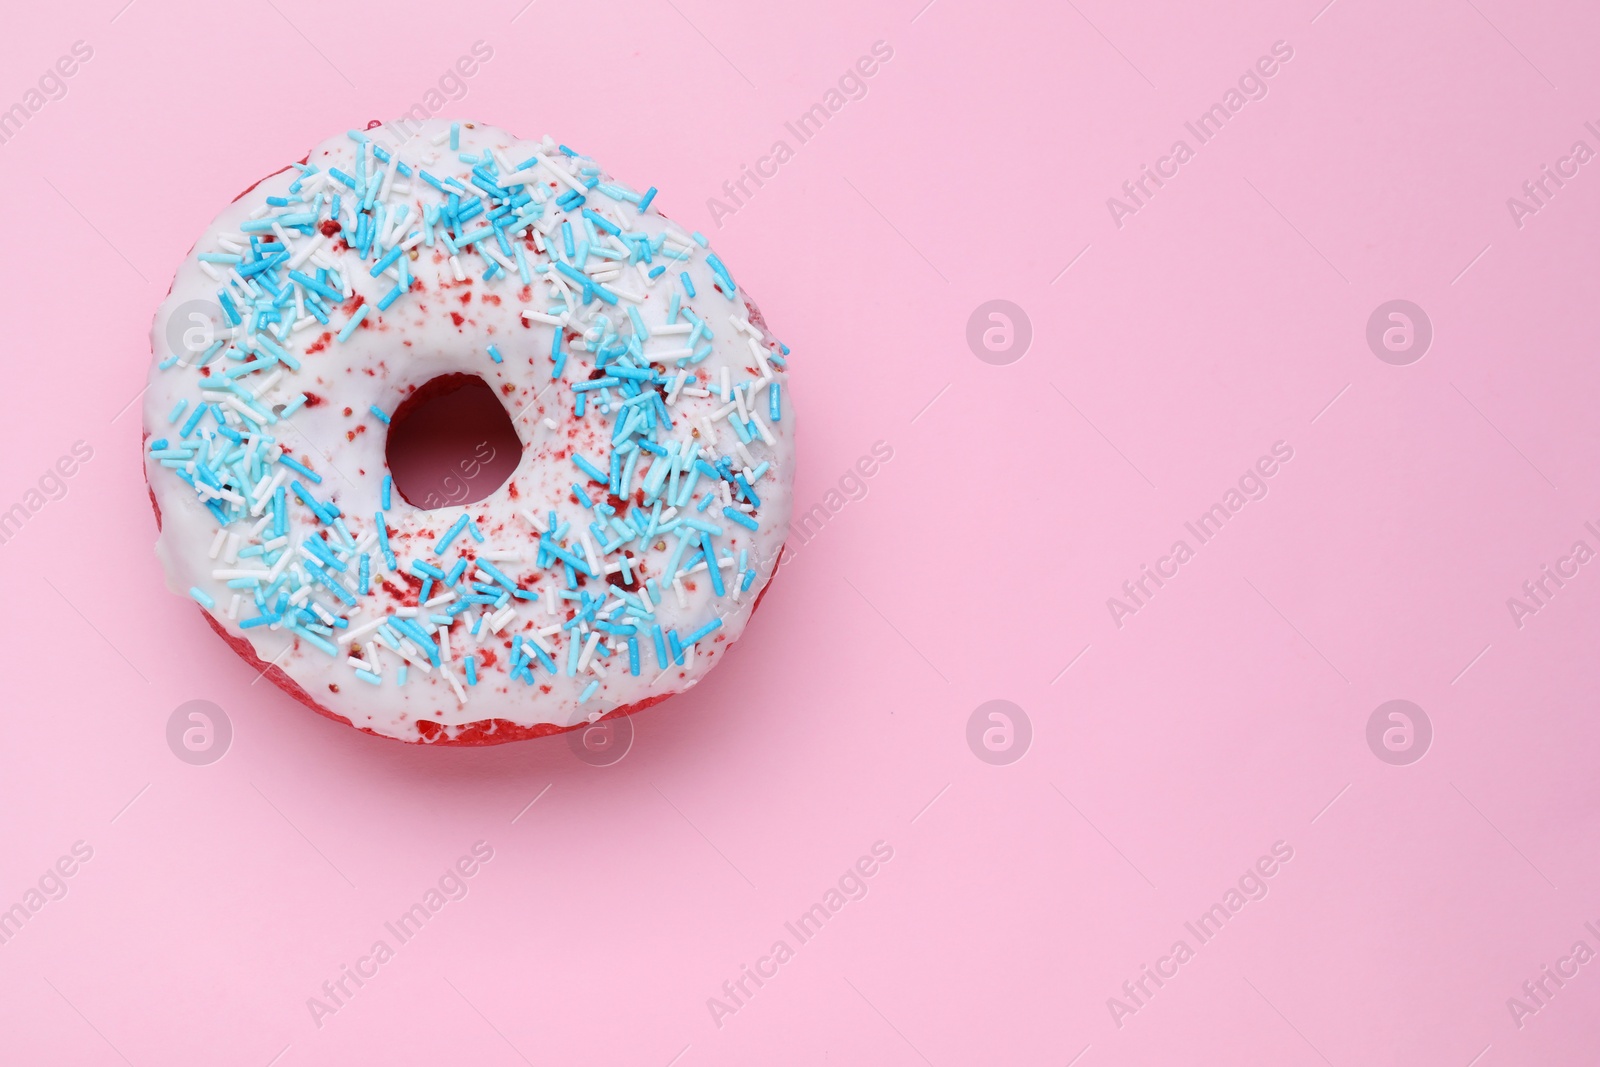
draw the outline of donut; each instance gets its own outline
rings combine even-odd
[[[315,711],[377,736],[436,745],[492,744],[556,733],[641,709],[696,685],[740,636],[777,568],[791,513],[795,426],[787,380],[789,354],[704,236],[673,224],[655,206],[656,188],[636,191],[562,143],[520,139],[489,125],[432,119],[349,131],[322,142],[300,161],[261,180],[221,211],[180,265],[152,330],[152,365],[143,407],[143,463],[158,530],[156,550],[171,591],[191,598],[224,641],[264,676]],[[518,447],[505,482],[470,504],[396,483],[391,446],[430,403],[469,387],[503,408]]]

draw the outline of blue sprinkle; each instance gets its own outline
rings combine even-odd
[[[759,529],[759,522],[732,507],[725,506],[722,510],[724,516],[754,532]]]
[[[659,668],[666,669],[669,663],[666,646],[660,625],[652,625],[652,635]]]
[[[600,683],[598,678],[589,682],[580,696],[578,701],[580,704],[586,702],[598,690]]]
[[[502,356],[496,344],[489,344],[486,349],[494,362],[498,364],[503,362]]]
[[[180,438],[187,439],[195,429],[204,413],[207,409],[207,405],[203,404],[196,406],[180,430]]]
[[[295,460],[286,453],[279,456],[278,462],[284,466],[306,477],[315,484],[320,484],[322,480],[321,476]]]
[[[368,408],[374,416],[387,426],[390,422],[390,417],[374,404]]]
[[[391,508],[391,500],[393,480],[391,475],[386,474],[383,479],[381,492],[382,508],[386,511]],[[382,520],[380,515],[379,522],[380,528],[382,525]]]
[[[572,462],[593,481],[600,484],[608,484],[609,478],[588,460],[579,454],[575,452],[571,455]]]
[[[686,647],[696,644],[700,640],[708,636],[722,626],[722,620],[719,616],[682,640],[682,645]]]
[[[209,610],[215,607],[215,602],[213,597],[198,587],[191,587],[189,594],[193,599],[203,607]]]
[[[372,306],[364,302],[361,306],[340,331],[337,335],[337,340],[342,343],[347,340],[369,313]]]

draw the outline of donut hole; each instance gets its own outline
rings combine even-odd
[[[523,445],[507,412],[490,386],[478,375],[458,373],[439,376],[423,384],[398,406],[391,418],[386,440],[386,458],[396,491],[412,506],[426,510],[465,505],[485,499],[506,483],[520,461]]]

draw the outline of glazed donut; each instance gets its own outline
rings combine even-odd
[[[655,188],[639,193],[562,144],[518,139],[489,125],[429,120],[400,129],[377,124],[325,140],[298,163],[259,182],[219,214],[181,265],[151,334],[154,358],[144,405],[144,465],[159,530],[156,549],[171,589],[196,601],[211,624],[242,657],[312,709],[371,733],[414,743],[487,744],[547,734],[637,710],[693,686],[741,634],[776,568],[790,517],[794,449],[787,353],[702,235],[680,229],[654,208]],[[405,499],[387,464],[387,433],[428,398],[482,380],[510,416],[522,452],[506,484],[466,507]]]

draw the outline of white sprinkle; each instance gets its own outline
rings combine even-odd
[[[441,666],[441,672],[448,682],[454,691],[461,705],[467,704],[467,696],[460,682],[452,672],[446,667]]]
[[[580,531],[580,535],[591,574],[598,575],[603,573],[598,561],[598,556],[587,531]]]
[[[298,269],[317,252],[325,238],[320,232],[314,232],[312,236],[300,246],[288,262],[289,269]]]
[[[386,619],[380,618],[344,632],[337,637],[337,644],[347,644],[363,636],[379,629],[384,623]]]
[[[262,569],[244,568],[214,568],[211,573],[212,579],[225,581],[233,579],[254,577],[266,580],[271,572]]]
[[[601,635],[597,631],[590,634],[583,650],[580,654],[577,668],[580,673],[587,668]]]
[[[565,183],[578,193],[586,196],[588,191],[581,183],[563,168],[559,166],[551,159],[542,153],[534,152],[534,157],[538,159],[540,164],[546,167]],[[525,174],[530,172],[518,172]]]

